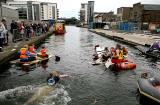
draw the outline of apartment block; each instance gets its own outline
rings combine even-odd
[[[19,18],[19,19],[24,20],[32,20],[37,21],[44,20],[53,19],[57,19],[57,14],[58,16],[57,9],[57,4],[55,3],[38,2],[36,2],[38,1],[11,1],[7,2],[8,7],[9,6],[16,7],[18,8]]]

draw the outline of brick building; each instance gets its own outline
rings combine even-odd
[[[130,17],[131,15],[131,21],[135,22],[136,23],[137,23],[138,28],[143,30],[144,29],[148,29],[150,23],[151,24],[160,24],[160,5],[146,4],[137,3],[133,5],[133,12],[132,10]]]
[[[118,8],[117,11],[117,21],[120,22],[126,22],[130,21],[130,15],[133,8],[131,7],[120,7],[122,8]]]

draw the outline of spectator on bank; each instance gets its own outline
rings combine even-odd
[[[22,39],[24,35],[24,29],[23,22],[19,22],[19,29],[20,33],[19,31],[20,35],[21,40]]]
[[[11,26],[11,33],[13,34],[12,41],[12,42],[16,42],[17,38],[18,25],[17,22],[16,23],[13,19],[12,21]]]
[[[10,31],[13,35],[13,29],[15,29],[15,21],[13,19],[12,22],[10,26],[11,27]]]
[[[4,37],[3,34],[4,36],[3,31],[4,31],[1,23],[0,24],[0,52],[2,52],[3,42]]]
[[[5,18],[4,20],[3,18],[1,22],[3,23],[1,23],[2,25],[3,31],[3,35],[4,39],[3,40],[3,44],[6,44],[6,35],[8,31],[5,26],[6,22]]]
[[[29,38],[30,34],[30,25],[31,24],[27,23],[25,28],[26,30],[26,38]]]
[[[8,34],[9,36],[8,32],[8,28],[5,18],[3,23],[7,32],[6,33],[4,37],[5,37],[4,42],[5,45],[8,45]]]
[[[32,27],[30,27],[30,37],[33,37],[34,36],[34,32]]]

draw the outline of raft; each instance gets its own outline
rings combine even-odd
[[[121,63],[116,63],[115,65],[117,69],[126,70],[130,69],[134,69],[136,67],[136,63],[134,62],[119,62]]]
[[[95,47],[95,53],[98,54],[98,55],[103,53],[104,52],[104,48],[99,47]]]
[[[95,52],[93,54],[93,60],[95,60],[99,59],[99,58],[104,51],[104,48],[99,47],[99,45],[96,45],[94,48]]]
[[[30,65],[38,63],[49,59],[53,57],[54,56],[49,55],[48,57],[45,57],[31,61],[27,62],[21,62],[20,59],[17,59],[10,62],[12,64],[17,64]]]
[[[151,78],[140,78],[138,81],[137,86],[138,84],[138,89],[141,95],[143,95],[159,103],[160,103],[160,77],[158,76]]]
[[[160,51],[154,50],[151,52],[146,52],[150,49],[148,47],[142,46],[136,46],[136,47],[141,53],[150,57],[156,58],[160,58]]]
[[[119,63],[124,62],[128,62],[128,60],[126,59],[122,60],[118,59],[111,59],[112,63]]]

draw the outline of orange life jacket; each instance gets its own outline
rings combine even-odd
[[[28,55],[26,53],[27,49],[25,48],[21,48],[20,51],[20,58],[28,58]]]
[[[46,56],[47,54],[46,53],[46,49],[45,48],[41,48],[41,54],[42,56]]]
[[[30,51],[31,53],[35,53],[34,48],[34,46],[30,46]]]

